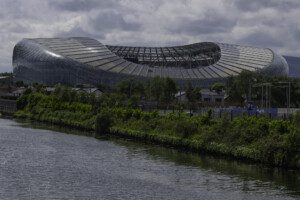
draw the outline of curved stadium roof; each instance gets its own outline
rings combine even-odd
[[[204,86],[209,85],[216,81],[223,81],[230,76],[238,75],[242,70],[256,71],[273,75],[288,75],[288,66],[284,58],[276,54],[270,49],[250,47],[219,43],[205,42],[182,46],[166,47],[145,47],[113,46],[105,45],[91,38],[77,38],[50,38],[24,39],[15,46],[13,56],[14,73],[17,80],[22,80],[28,83],[39,82],[49,85],[60,83],[72,85],[86,83],[95,85],[100,83],[113,84],[123,79],[145,79],[157,76],[173,78],[181,84],[183,84],[187,81]]]

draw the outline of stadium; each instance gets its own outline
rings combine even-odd
[[[24,39],[15,45],[13,53],[13,70],[15,79],[30,84],[36,82],[51,86],[59,83],[72,86],[83,84],[97,85],[102,84],[112,85],[122,80],[128,79],[141,80],[148,80],[156,76],[163,77],[169,77],[175,80],[180,86],[184,86],[188,82],[201,87],[208,87],[216,82],[224,82],[228,77],[235,76],[245,70],[252,71],[269,75],[289,75],[289,66],[285,59],[270,49],[211,42],[204,42],[181,46],[165,47],[145,47],[115,46],[105,45],[94,39],[81,37],[75,37],[73,38],[48,38]]]

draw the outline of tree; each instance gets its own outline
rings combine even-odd
[[[263,98],[265,101],[266,95],[266,90],[264,84],[270,85],[271,96],[270,97],[271,101],[271,105],[277,107],[287,107],[287,100],[288,86],[290,83],[291,101],[291,106],[300,106],[300,86],[298,80],[285,76],[268,76],[261,74],[256,73],[247,71],[243,71],[239,76],[233,77],[228,78],[227,83],[227,93],[231,101],[243,103],[245,99],[249,99],[251,94],[251,99],[255,100],[259,103]],[[256,87],[252,86],[256,85]]]
[[[58,94],[57,95],[58,99],[64,102],[71,101],[71,89],[69,87],[65,86],[61,86],[61,87]]]
[[[164,79],[163,80],[164,84],[163,85],[163,96],[164,102],[167,104],[168,108],[170,104],[174,101],[175,97],[175,95],[178,91],[178,87],[175,81],[172,79],[168,77]]]
[[[138,106],[138,105],[140,98],[138,95],[133,95],[129,98],[128,102],[128,106],[133,108],[137,108]]]
[[[249,97],[252,85],[260,79],[263,77],[254,72],[246,71],[242,71],[238,76],[234,77],[229,77],[227,80],[227,94],[228,94],[231,101],[236,102],[240,102],[242,105],[245,99],[249,99]]]
[[[193,86],[191,83],[192,82],[188,82],[187,86],[186,87],[186,98],[187,98],[190,111],[191,114],[191,111],[197,101],[198,102],[201,98],[201,89],[197,87],[195,89]]]
[[[101,92],[108,92],[112,89],[108,86],[110,85],[101,84],[98,84],[97,87]]]
[[[43,84],[37,83],[33,83],[33,85],[32,85],[36,92],[45,93],[44,86]]]
[[[141,82],[137,80],[129,79],[131,80],[125,80],[118,83],[116,89],[117,87],[117,92],[124,94],[129,98],[133,95],[137,95],[141,97],[145,95],[145,88],[142,82]]]
[[[112,125],[113,121],[111,115],[111,113],[105,109],[104,108],[96,117],[96,134],[100,136],[101,135],[108,134]]]
[[[154,99],[157,103],[157,107],[163,96],[164,83],[162,79],[160,77],[157,77],[153,78],[150,82],[149,89],[150,95],[150,99],[153,98],[154,98]]]
[[[25,85],[23,81],[16,81],[15,84],[16,87],[24,87]]]
[[[223,92],[221,91],[225,90],[225,88],[226,88],[224,83],[222,83],[216,82],[218,83],[214,83],[211,88],[213,90],[218,93]]]
[[[59,84],[55,85],[54,93],[53,91],[54,96],[59,96],[59,95],[61,92],[62,88],[61,84]]]
[[[300,92],[300,88],[298,80],[297,80],[293,78],[283,76],[281,77],[265,77],[266,81],[267,82],[271,83],[271,103],[273,106],[280,107],[285,107],[287,106],[287,102],[288,88],[290,84],[290,94],[291,98],[290,101],[291,105],[295,107],[299,106]]]

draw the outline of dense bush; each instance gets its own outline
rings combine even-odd
[[[112,120],[111,115],[108,110],[104,109],[98,115],[97,113],[96,120],[96,134],[100,135],[107,134],[110,132],[110,129],[112,125]]]
[[[180,122],[179,120],[177,124],[176,122],[175,129],[176,133],[180,134],[185,138],[189,137],[191,135],[195,134],[197,131],[197,124],[192,122],[189,120],[181,120]]]

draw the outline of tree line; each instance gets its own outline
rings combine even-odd
[[[136,107],[147,104],[151,104],[152,107],[161,108],[182,108],[197,109],[201,104],[201,88],[193,86],[189,81],[184,88],[180,90],[177,82],[170,78],[156,77],[150,80],[144,81],[132,79],[124,80],[113,86],[101,85],[96,86],[104,93],[99,100],[93,93],[89,94],[82,92],[75,93],[70,87],[59,85],[55,86],[55,92],[63,101],[77,101],[87,103],[93,103],[101,102],[111,106],[123,106]],[[247,101],[253,101],[256,105],[260,106],[263,98],[264,102],[266,98],[266,88],[263,88],[262,84],[268,84],[270,88],[268,94],[268,98],[272,107],[287,107],[287,94],[290,90],[290,99],[291,107],[300,107],[300,87],[299,82],[297,79],[284,76],[280,77],[272,77],[253,72],[243,71],[237,76],[228,78],[224,83],[218,82],[212,85],[210,89],[218,93],[222,92],[226,93],[226,101],[227,105],[244,106]],[[176,96],[181,92],[183,92],[187,102],[180,102]],[[39,84],[33,84],[33,87],[39,90],[43,90],[43,85]],[[24,85],[24,84],[18,81],[18,85]],[[290,88],[288,92],[288,84]]]

